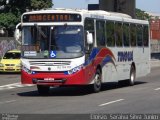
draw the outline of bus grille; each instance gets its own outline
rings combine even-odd
[[[34,65],[43,66],[64,66],[62,65],[66,66],[64,65],[70,65],[71,63],[71,61],[30,61],[30,65]]]

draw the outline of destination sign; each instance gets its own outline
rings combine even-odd
[[[45,14],[27,14],[23,16],[23,22],[80,22],[81,20],[81,15],[77,14],[72,14],[64,13],[66,14],[62,13],[63,14],[59,13],[49,13]]]

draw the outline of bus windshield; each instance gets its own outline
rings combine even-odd
[[[53,58],[65,58],[69,59],[70,58],[74,58],[82,56],[84,52],[84,43],[83,30],[82,26],[71,26],[66,25],[62,26],[24,26],[22,31],[23,37],[22,49],[23,53],[22,52],[22,57],[29,58],[51,58],[50,53],[54,51],[55,54]]]

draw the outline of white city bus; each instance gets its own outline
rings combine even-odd
[[[136,77],[145,76],[150,72],[150,56],[149,23],[148,21],[133,19],[129,16],[124,14],[107,12],[99,10],[95,11],[82,10],[60,9],[54,9],[50,10],[44,10],[28,12],[23,14],[21,23],[22,29],[22,65],[21,80],[22,84],[36,84],[38,89],[38,93],[48,93],[51,86],[57,86],[86,85],[91,85],[94,92],[99,92],[101,88],[101,83],[112,82],[116,82],[124,80],[127,80],[129,85],[134,85]]]

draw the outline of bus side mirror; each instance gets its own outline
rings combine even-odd
[[[88,30],[87,33],[87,43],[90,44],[88,45],[93,44],[93,36],[91,32],[90,34]]]
[[[19,23],[16,27],[16,29],[14,35],[15,40],[20,44],[21,44],[21,38],[20,40],[21,36],[21,31],[20,30],[21,24]]]
[[[16,28],[14,36],[16,41],[18,41],[19,40],[21,35],[20,36],[20,31],[21,30],[17,29]]]

